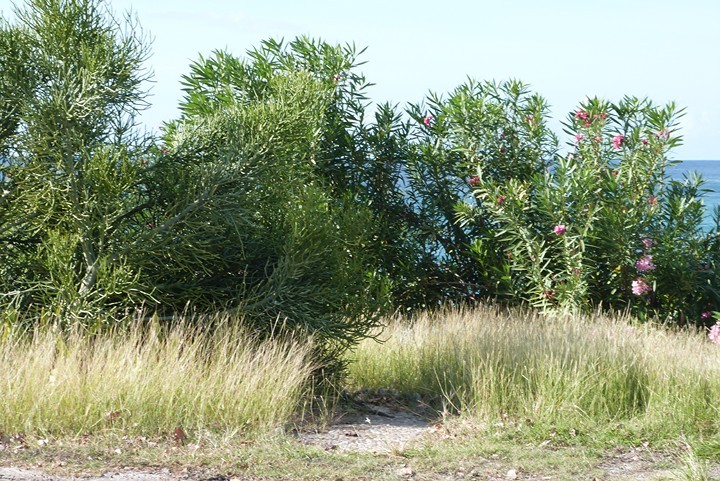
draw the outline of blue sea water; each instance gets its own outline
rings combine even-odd
[[[720,160],[685,160],[667,169],[668,175],[674,179],[683,180],[685,174],[694,171],[702,174],[704,182],[703,188],[709,190],[703,194],[703,199],[705,206],[705,227],[709,230],[713,224],[713,213],[715,206],[720,206]]]

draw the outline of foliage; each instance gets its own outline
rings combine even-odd
[[[617,309],[628,306],[641,317],[654,312],[675,322],[702,322],[701,313],[718,304],[714,266],[717,247],[714,233],[703,233],[702,178],[692,174],[683,182],[669,178],[665,168],[672,163],[668,153],[682,141],[676,130],[677,120],[682,113],[672,104],[658,108],[647,100],[626,97],[618,105],[591,98],[569,117],[565,127],[575,140],[567,155],[553,154],[551,150],[527,149],[535,163],[525,170],[521,155],[513,154],[509,163],[500,152],[480,153],[472,135],[464,133],[457,137],[456,149],[478,167],[473,189],[476,205],[462,204],[458,206],[459,219],[466,225],[489,225],[492,239],[480,234],[475,241],[477,258],[484,264],[495,264],[499,261],[480,247],[487,242],[495,242],[495,251],[506,253],[509,276],[499,279],[509,281],[511,291],[536,306],[545,308],[586,309],[601,305]],[[514,138],[516,129],[530,133],[540,127],[534,114],[520,111],[511,122],[498,129],[498,136]],[[482,123],[492,125],[496,117],[486,109]],[[463,102],[463,108],[477,112],[478,108],[471,102]]]
[[[221,54],[217,63],[202,61],[192,67],[181,119],[169,124],[162,144],[134,135],[134,117],[145,104],[142,86],[148,75],[141,69],[147,50],[133,22],[121,23],[105,10],[101,0],[35,1],[17,12],[17,25],[4,24],[0,52],[9,68],[2,71],[3,109],[8,115],[2,131],[3,168],[0,225],[3,247],[1,281],[5,306],[32,322],[51,312],[68,324],[78,322],[94,329],[133,310],[155,311],[168,320],[180,312],[235,311],[265,337],[299,330],[312,335],[324,369],[334,372],[340,353],[373,329],[385,300],[383,277],[372,271],[373,255],[366,247],[372,231],[370,212],[357,206],[350,190],[332,186],[348,183],[332,172],[344,172],[327,152],[342,136],[330,128],[340,113],[336,79],[308,71],[314,60],[301,65],[288,56],[284,65],[237,62]],[[346,61],[346,54],[323,45],[310,45],[307,56],[323,49],[330,60]],[[232,86],[233,98],[218,90],[222,80],[251,81],[243,92],[242,85]],[[192,87],[193,74],[215,85],[210,96],[201,82]],[[237,73],[213,77],[220,65]],[[331,68],[339,73],[344,64]]]
[[[270,333],[279,324],[290,330],[300,329],[313,334],[327,364],[339,359],[337,354],[362,338],[377,324],[377,316],[385,301],[383,277],[373,271],[373,251],[367,247],[373,228],[371,211],[358,206],[352,191],[338,187],[345,181],[336,177],[335,160],[327,152],[329,142],[336,133],[331,126],[337,100],[337,81],[325,72],[335,61],[342,62],[344,53],[300,39],[290,45],[289,53],[281,43],[265,42],[261,51],[251,51],[246,62],[219,51],[208,59],[199,59],[185,78],[186,98],[181,102],[182,118],[168,125],[165,140],[168,151],[157,160],[155,184],[160,204],[170,206],[192,205],[199,200],[203,205],[180,226],[183,242],[176,242],[177,229],[163,234],[168,239],[156,243],[158,262],[144,270],[157,287],[155,295],[164,304],[181,308],[184,302],[209,308],[233,305],[262,332]],[[317,66],[312,58],[321,53],[330,57]]]
[[[479,168],[485,169],[486,178],[502,182],[512,177],[523,179],[546,167],[547,159],[555,153],[555,139],[544,124],[548,106],[540,96],[530,94],[526,86],[517,81],[479,83],[471,80],[451,93],[446,101],[432,94],[428,98],[428,106],[410,105],[409,113],[416,121],[413,142],[408,159],[409,193],[413,206],[413,219],[419,219],[418,229],[424,234],[424,248],[437,268],[436,299],[452,298],[462,301],[476,302],[485,298],[515,299],[519,293],[511,281],[511,268],[502,245],[495,237],[497,226],[484,217],[482,205],[474,199],[472,193],[477,184]],[[457,205],[475,207],[476,222],[458,222]]]
[[[133,213],[142,202],[142,192],[137,189],[142,167],[138,161],[144,142],[131,134],[134,117],[145,104],[142,86],[148,75],[142,68],[148,50],[132,20],[122,24],[103,14],[103,4],[94,0],[54,1],[36,0],[18,12],[16,25],[4,23],[0,32],[0,53],[3,65],[0,83],[4,119],[0,136],[2,158],[0,232],[2,244],[0,282],[4,300],[24,309],[46,309],[86,316],[105,306],[123,307],[144,300],[148,293],[140,288],[137,270],[125,262],[124,257],[131,243]]]
[[[678,323],[707,323],[720,302],[717,271],[720,250],[718,230],[703,232],[702,179],[694,174],[681,181],[668,178],[672,149],[681,143],[677,124],[683,113],[672,104],[659,108],[647,100],[626,97],[616,104],[589,98],[563,124],[573,140],[564,153],[550,128],[548,103],[519,81],[465,83],[444,97],[433,94],[403,111],[391,103],[370,106],[356,46],[336,45],[301,37],[287,43],[267,39],[241,59],[221,50],[194,62],[184,79],[179,118],[166,123],[161,138],[138,135],[135,120],[145,104],[147,42],[132,17],[121,21],[109,13],[103,0],[30,0],[16,12],[17,22],[0,24],[0,246],[0,307],[6,309],[8,324],[52,318],[93,328],[124,319],[127,311],[153,311],[166,320],[180,313],[236,312],[262,337],[300,332],[312,334],[320,361],[332,372],[342,367],[342,353],[372,332],[382,313],[394,309],[412,310],[491,299],[552,309],[628,308],[641,318],[656,314]]]

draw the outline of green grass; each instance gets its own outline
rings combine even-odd
[[[308,387],[316,367],[311,362],[312,344],[308,341],[259,341],[234,320],[213,319],[213,329],[203,330],[180,322],[171,327],[134,327],[97,334],[57,331],[52,325],[29,332],[8,328],[0,334],[0,464],[17,463],[73,473],[126,466],[148,469],[165,466],[202,475],[218,473],[275,479],[397,479],[398,469],[413,468],[417,480],[464,475],[502,477],[510,470],[557,479],[590,479],[611,469],[632,470],[643,479],[715,479],[720,445],[718,406],[720,395],[720,348],[708,342],[703,332],[634,324],[624,316],[541,315],[537,312],[483,307],[389,320],[378,341],[366,339],[349,355],[350,371],[345,385],[349,390],[389,388],[412,395],[407,399],[436,402],[443,415],[442,432],[385,456],[325,451],[319,447],[304,446],[275,428],[294,423],[313,397]],[[172,437],[179,425],[189,434],[183,444]]]
[[[487,426],[512,425],[534,437],[547,437],[549,432],[566,437],[569,442],[586,442],[602,433],[610,434],[609,443],[638,443],[645,439],[668,440],[684,435],[700,437],[715,434],[720,426],[720,349],[706,340],[703,333],[696,331],[674,331],[651,325],[633,325],[625,316],[542,315],[536,311],[504,310],[485,307],[474,310],[451,311],[422,315],[412,321],[405,319],[393,319],[381,335],[382,343],[367,339],[353,352],[348,383],[354,388],[372,388],[389,387],[442,400],[445,410]]]
[[[7,329],[0,339],[0,433],[43,433],[69,436],[113,430],[134,433],[172,432],[179,426],[196,434],[205,431],[234,433],[267,431],[289,420],[302,401],[313,367],[309,360],[310,342],[260,342],[236,323],[214,319],[217,328],[211,333],[179,323],[170,328],[140,328],[135,326],[123,331],[112,331],[94,335],[80,332],[59,333],[50,326],[26,334],[17,329]]]

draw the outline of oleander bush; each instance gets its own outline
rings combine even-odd
[[[615,309],[629,308],[642,318],[656,314],[675,323],[704,323],[719,301],[716,289],[717,227],[712,232],[703,231],[702,177],[691,173],[682,181],[671,179],[665,169],[674,162],[668,155],[681,141],[676,125],[681,114],[673,103],[661,108],[644,99],[626,98],[616,104],[591,98],[570,115],[565,125],[573,140],[567,154],[559,154],[530,95],[524,103],[507,96],[500,121],[487,105],[497,98],[493,85],[472,85],[457,91],[439,118],[452,130],[453,146],[474,170],[467,181],[472,185],[473,199],[458,205],[459,220],[464,224],[483,226],[486,230],[472,240],[474,256],[489,272],[505,273],[493,279],[505,291],[538,307],[587,310],[599,306]],[[484,141],[477,142],[478,128],[463,128],[471,114],[492,126]],[[495,141],[499,146],[489,153],[481,149]],[[522,88],[505,83],[505,88],[523,94]]]

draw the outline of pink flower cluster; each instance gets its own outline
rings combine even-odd
[[[591,117],[587,111],[580,109],[575,112],[575,119],[583,122],[584,128],[589,128],[594,120],[599,118],[604,120],[608,117],[606,113],[595,114]]]
[[[644,294],[652,292],[652,288],[643,278],[639,277],[632,281],[632,293],[635,295],[640,296]]]
[[[558,224],[560,225],[556,225],[553,229],[554,234],[561,236],[565,234],[566,232],[566,226],[563,224]]]
[[[652,259],[651,255],[646,254],[636,261],[636,268],[639,273],[643,273],[651,271],[655,269]]]
[[[477,186],[480,181],[480,180],[479,176],[473,176],[468,179],[468,183],[473,186]]]
[[[621,135],[617,135],[613,137],[611,141],[614,149],[616,150],[620,150],[621,146],[622,146],[624,141],[624,137]]]
[[[716,344],[720,343],[720,321],[717,322],[711,327],[708,334],[708,338],[712,343]]]
[[[428,127],[430,126],[432,121],[434,118],[435,117],[431,114],[429,114],[425,116],[423,120],[424,125]]]
[[[635,266],[639,274],[641,274],[649,272],[655,269],[652,255],[645,253],[636,261]],[[645,278],[637,277],[632,283],[632,294],[640,296],[652,292],[652,287]],[[646,251],[649,251],[655,243],[655,241],[649,238],[642,239],[642,241]]]

